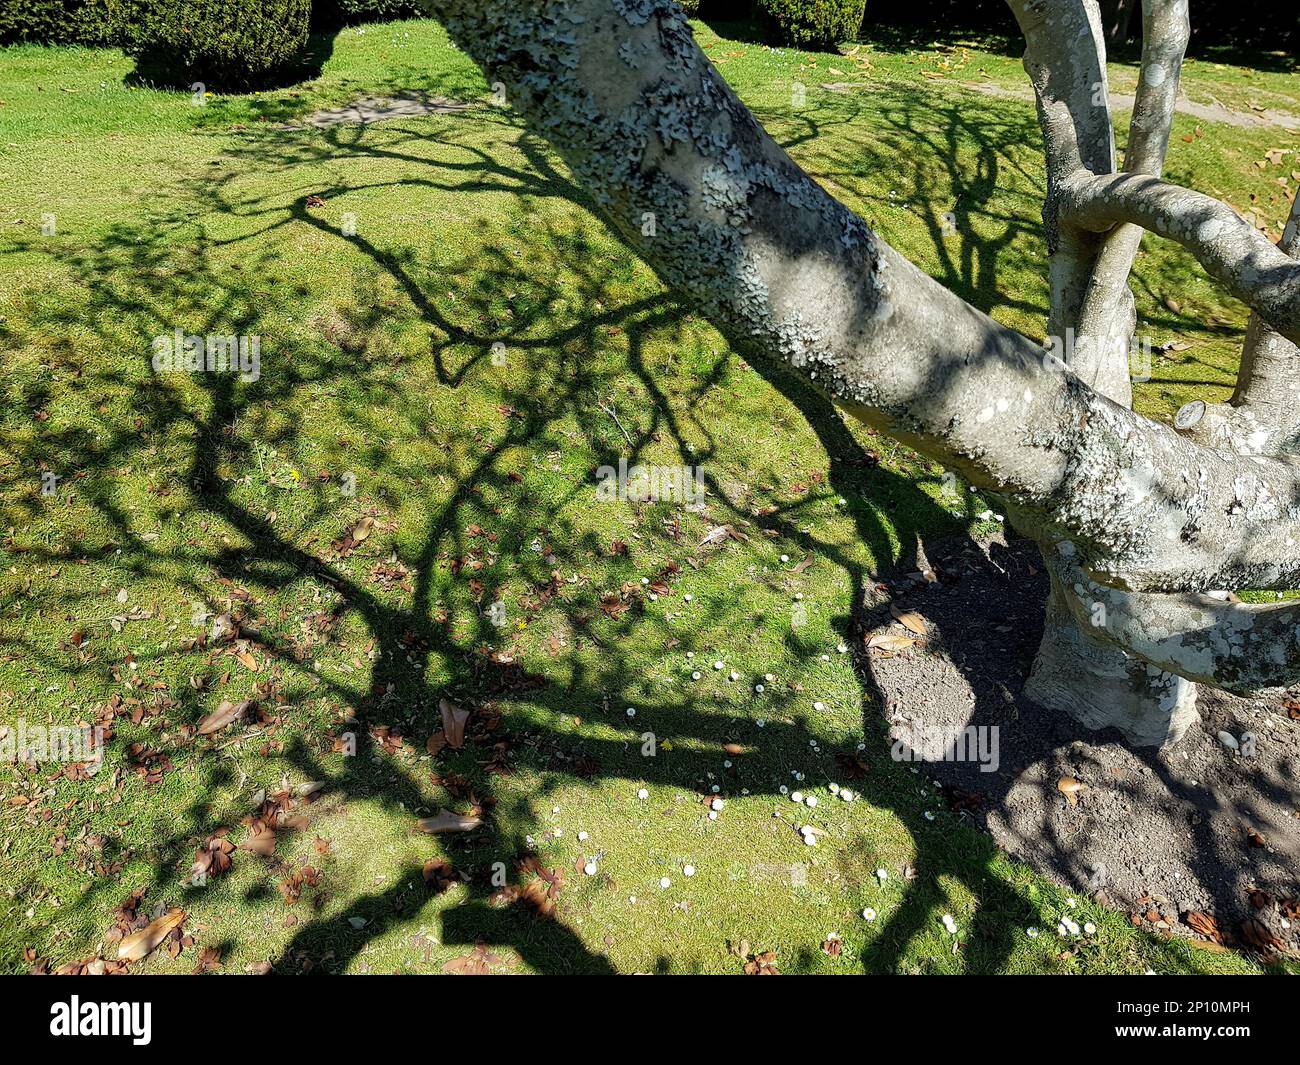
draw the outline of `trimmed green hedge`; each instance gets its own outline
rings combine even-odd
[[[112,22],[109,16],[109,0],[0,0],[0,42],[29,41],[44,43],[102,45],[110,43],[113,39]]]
[[[247,87],[265,83],[303,58],[308,38],[311,0],[134,0],[134,14],[121,20],[121,46],[136,59],[140,75],[161,83],[202,82],[211,87]]]
[[[828,49],[857,35],[861,28],[867,0],[758,0],[757,7],[775,28],[783,43],[798,47]]]

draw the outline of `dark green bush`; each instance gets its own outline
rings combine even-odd
[[[248,87],[267,83],[302,60],[307,42],[311,0],[125,0],[130,11],[120,17],[121,46],[137,59],[139,74],[154,82],[179,84],[197,80],[215,87]]]
[[[100,45],[110,43],[113,36],[107,0],[0,0],[0,42],[29,41],[44,43]]]
[[[861,27],[867,0],[758,0],[758,8],[776,31],[783,43],[802,48],[830,48],[857,35]]]
[[[391,21],[400,19],[428,17],[427,13],[417,0],[313,0],[311,18],[312,28],[329,29],[362,23]]]

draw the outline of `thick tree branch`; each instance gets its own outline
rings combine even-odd
[[[1300,262],[1291,258],[1220,200],[1149,176],[1121,174],[1103,177],[1077,177],[1063,188],[1061,200],[1062,219],[1086,229],[1103,233],[1117,223],[1131,223],[1175,241],[1191,252],[1210,274],[1223,283],[1230,292],[1258,312],[1264,320],[1290,341],[1300,343]]]
[[[1094,579],[1130,588],[1172,590],[1300,584],[1300,463],[1232,457],[1196,445],[1092,391],[1072,374],[1044,365],[1040,348],[976,310],[902,258],[807,176],[763,130],[697,48],[678,9],[663,0],[435,0],[433,6],[455,38],[505,88],[514,107],[555,146],[619,232],[656,271],[751,356],[776,361],[824,390],[850,412],[1006,498],[1021,527],[1046,541],[1074,539]]]
[[[1078,625],[1161,670],[1243,696],[1271,693],[1300,681],[1300,601],[1265,605],[1242,603],[1211,594],[1156,594],[1127,592],[1093,582],[1079,567],[1070,564],[1072,545],[1059,545],[1057,576],[1069,594],[1068,605]]]

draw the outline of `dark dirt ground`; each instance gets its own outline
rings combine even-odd
[[[1000,538],[983,545],[963,538],[925,546],[929,564],[940,580],[928,582],[920,573],[883,575],[864,606],[863,633],[907,633],[890,613],[890,606],[923,614],[929,630],[925,646],[894,653],[866,650],[860,666],[873,705],[883,707],[895,738],[906,741],[916,725],[956,729],[969,725],[999,727],[998,770],[984,773],[975,761],[931,761],[918,768],[943,788],[950,802],[991,833],[1002,848],[1063,885],[1125,910],[1156,931],[1193,935],[1183,915],[1195,910],[1212,916],[1231,944],[1251,917],[1260,922],[1292,952],[1300,948],[1300,920],[1284,916],[1285,901],[1300,898],[1300,721],[1291,720],[1281,700],[1245,700],[1202,688],[1197,697],[1201,720],[1175,745],[1165,750],[1128,751],[1111,730],[1094,734],[1020,696],[1040,638],[1047,582],[1036,548],[1026,540]],[[1222,745],[1218,731],[1255,734],[1256,754],[1249,758]],[[1062,776],[1084,783],[1073,807],[1056,787]]]

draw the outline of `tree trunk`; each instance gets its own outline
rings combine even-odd
[[[1054,582],[1043,643],[1029,683],[1030,696],[1092,728],[1115,727],[1135,746],[1175,742],[1194,717],[1196,684],[1251,696],[1300,682],[1300,602],[1240,603],[1221,590],[1295,588],[1300,578],[1300,462],[1274,450],[1295,435],[1293,378],[1280,371],[1290,348],[1263,349],[1255,331],[1240,393],[1244,449],[1209,446],[1132,411],[1126,339],[1134,327],[1128,278],[1143,230],[1178,242],[1282,340],[1300,346],[1300,263],[1217,200],[1160,179],[1190,27],[1187,0],[1143,0],[1143,53],[1123,171],[1117,170],[1101,20],[1095,0],[1010,0],[1026,39],[1025,63],[1043,132],[1047,187],[1042,217],[1049,253],[1049,349],[1076,337],[1072,365],[981,313],[911,264],[811,178],[763,129],[697,47],[679,8],[665,0],[426,0],[511,106],[556,148],[626,242],[749,358],[781,366],[833,398],[841,409],[1002,499],[1020,531],[1044,547]],[[1135,6],[1128,0],[1110,9],[1114,33],[1126,32]],[[1178,429],[1198,422],[1184,413]]]
[[[1098,640],[1081,626],[1066,604],[1058,576],[1053,572],[1051,592],[1046,611],[1044,636],[1024,691],[1027,697],[1049,709],[1064,713],[1091,730],[1116,727],[1133,746],[1160,747],[1176,742],[1196,718],[1196,684],[1150,665],[1110,643]]]

